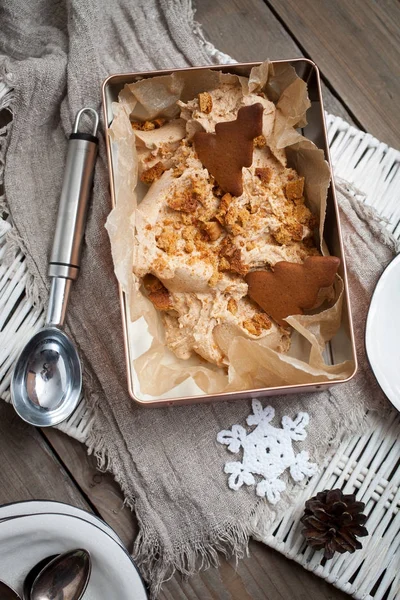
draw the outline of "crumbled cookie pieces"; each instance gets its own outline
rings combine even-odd
[[[144,170],[139,178],[142,182],[150,185],[155,181],[161,177],[165,170],[164,164],[160,161],[148,169]]]
[[[294,219],[288,219],[284,224],[280,225],[278,229],[272,233],[272,235],[276,242],[281,245],[288,245],[295,241],[301,241],[303,238],[303,225]]]
[[[225,237],[221,244],[219,253],[221,257],[219,263],[219,270],[229,270],[235,272],[242,276],[245,276],[249,270],[247,265],[242,262],[241,250],[234,245],[229,237]],[[229,265],[229,269],[226,268],[227,264]],[[223,258],[226,261],[222,261]]]
[[[198,201],[195,195],[192,194],[191,190],[186,189],[181,192],[175,193],[172,197],[168,198],[167,203],[170,208],[177,211],[187,213],[194,213],[198,205]]]
[[[173,229],[169,227],[165,227],[160,235],[156,236],[156,241],[157,247],[163,250],[168,254],[171,255],[175,254],[177,250],[177,246],[179,238],[178,234]]]
[[[142,131],[149,131],[160,128],[160,127],[164,125],[166,121],[166,119],[162,118],[157,118],[149,122],[148,120],[144,121],[133,120],[131,121],[131,125],[132,129]]]
[[[265,313],[257,313],[253,318],[254,322],[261,326],[261,328],[265,330],[269,330],[272,326],[272,322],[271,321]]]
[[[204,182],[193,178],[183,189],[176,190],[171,196],[167,198],[167,205],[172,209],[184,213],[195,213],[198,208],[204,200],[204,197],[206,193],[206,186]]]
[[[251,318],[252,319],[247,319],[243,321],[243,327],[251,334],[255,336],[260,336],[263,332],[263,330],[269,330],[273,324],[266,314],[262,313],[258,313]]]
[[[262,184],[266,185],[270,183],[272,176],[272,169],[271,169],[267,167],[262,167],[264,168],[256,168],[255,170],[255,174],[260,180]]]
[[[260,136],[255,137],[253,141],[254,147],[258,148],[262,148],[266,146],[267,142],[267,141],[264,135],[260,135]]]
[[[143,285],[148,293],[148,297],[153,304],[157,310],[164,311],[170,310],[172,307],[172,305],[169,292],[158,278],[151,274],[146,274],[143,278]]]
[[[209,114],[212,110],[213,103],[212,102],[212,96],[207,92],[203,92],[198,94],[199,108],[200,111],[206,114]]]
[[[169,292],[164,286],[162,289],[149,293],[148,297],[158,311],[167,311],[172,309],[172,305]]]
[[[228,310],[234,315],[236,315],[238,310],[238,306],[236,301],[234,298],[230,298],[228,301],[227,306]]]
[[[300,177],[292,181],[288,181],[284,189],[287,200],[293,200],[302,197],[304,192],[304,181],[305,181],[304,177]]]
[[[211,243],[215,241],[221,236],[223,229],[219,222],[214,221],[210,221],[202,224],[202,228],[206,233]]]

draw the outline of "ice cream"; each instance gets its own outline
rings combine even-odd
[[[143,282],[148,297],[161,313],[165,329],[165,343],[180,359],[187,359],[194,353],[217,365],[229,365],[229,341],[236,336],[257,340],[264,345],[282,352],[288,351],[290,341],[290,327],[280,327],[249,298],[244,277],[251,270],[273,266],[277,261],[303,262],[307,256],[318,254],[312,236],[316,221],[304,201],[304,179],[286,165],[284,153],[272,150],[268,144],[274,125],[275,105],[261,93],[253,94],[238,79],[198,96],[186,103],[179,101],[180,118],[168,121],[156,120],[146,125],[134,123],[141,182],[149,188],[136,213],[136,240],[133,259],[133,271]],[[243,193],[236,197],[224,191],[198,158],[192,138],[197,131],[214,132],[217,123],[235,121],[240,108],[257,103],[263,105],[262,134],[255,138],[252,165],[242,170]]]

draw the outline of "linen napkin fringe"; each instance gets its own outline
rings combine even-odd
[[[2,259],[3,264],[7,266],[11,265],[19,250],[26,258],[29,254],[23,240],[16,228],[12,226],[11,219],[10,209],[7,202],[4,184],[5,164],[7,148],[12,129],[13,103],[15,97],[13,88],[6,67],[6,58],[0,55],[0,119],[3,111],[8,111],[9,117],[5,125],[1,126],[1,119],[0,122],[0,216],[4,221],[6,218],[10,225],[5,235],[5,241]],[[25,292],[34,305],[39,309],[43,308],[45,304],[44,300],[40,298],[39,288],[35,276],[28,270],[25,283]]]

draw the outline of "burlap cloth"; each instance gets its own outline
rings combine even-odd
[[[69,331],[79,348],[85,369],[85,397],[96,415],[88,449],[98,455],[101,467],[110,469],[123,490],[127,503],[135,510],[141,528],[132,553],[153,590],[176,568],[187,574],[216,560],[218,550],[240,554],[245,551],[250,534],[255,533],[253,523],[270,520],[275,516],[268,502],[255,496],[254,487],[244,487],[235,493],[228,488],[223,466],[228,457],[226,449],[215,441],[218,432],[244,420],[250,411],[250,401],[160,409],[139,409],[128,397],[118,295],[108,238],[104,225],[110,206],[104,137],[100,132],[100,153],[95,172],[93,200],[88,219],[80,280],[74,285],[67,321]],[[49,286],[47,268],[65,162],[67,141],[77,110],[91,105],[100,111],[100,87],[103,79],[111,73],[211,63],[209,48],[199,36],[190,0],[70,0],[4,0],[0,5],[0,53],[5,57],[0,75],[14,87],[13,118],[6,157],[5,178],[6,207],[16,226],[11,234],[27,255],[36,301],[46,303]],[[364,350],[364,326],[372,288],[395,251],[395,242],[383,232],[375,217],[342,186],[339,195],[360,366],[358,376],[349,383],[318,394],[268,398],[267,402],[276,408],[276,424],[284,414],[294,417],[300,409],[311,414],[307,440],[301,445],[320,466],[335,450],[342,436],[360,429],[367,409],[387,406],[366,361]],[[296,497],[297,486],[288,482],[288,490],[273,511],[283,511]]]

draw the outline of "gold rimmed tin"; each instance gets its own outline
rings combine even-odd
[[[346,382],[353,377],[357,369],[357,362],[348,288],[348,284],[339,217],[339,213],[332,176],[332,182],[328,191],[326,217],[324,227],[324,238],[330,253],[342,259],[339,273],[344,283],[344,291],[342,315],[342,326],[339,331],[327,345],[327,354],[332,365],[347,360],[353,361],[354,367],[349,377],[345,379],[264,388],[252,389],[226,393],[170,396],[166,394],[156,398],[145,398],[136,393],[137,379],[133,366],[133,349],[128,318],[128,309],[125,296],[120,284],[119,286],[127,375],[129,393],[134,400],[142,405],[151,407],[188,404],[214,400],[233,400],[243,398],[315,391]],[[272,62],[291,65],[299,76],[307,83],[311,106],[307,112],[308,123],[303,130],[303,135],[314,142],[316,146],[324,151],[327,162],[331,166],[323,105],[319,72],[315,64],[306,58]],[[237,63],[237,64],[142,72],[112,75],[104,81],[102,93],[105,126],[108,130],[113,120],[112,103],[118,101],[118,95],[125,85],[141,79],[170,74],[175,71],[198,71],[202,69],[210,69],[244,76],[248,76],[252,68],[261,63]],[[114,166],[110,140],[107,134],[106,141],[112,203],[115,207]]]

